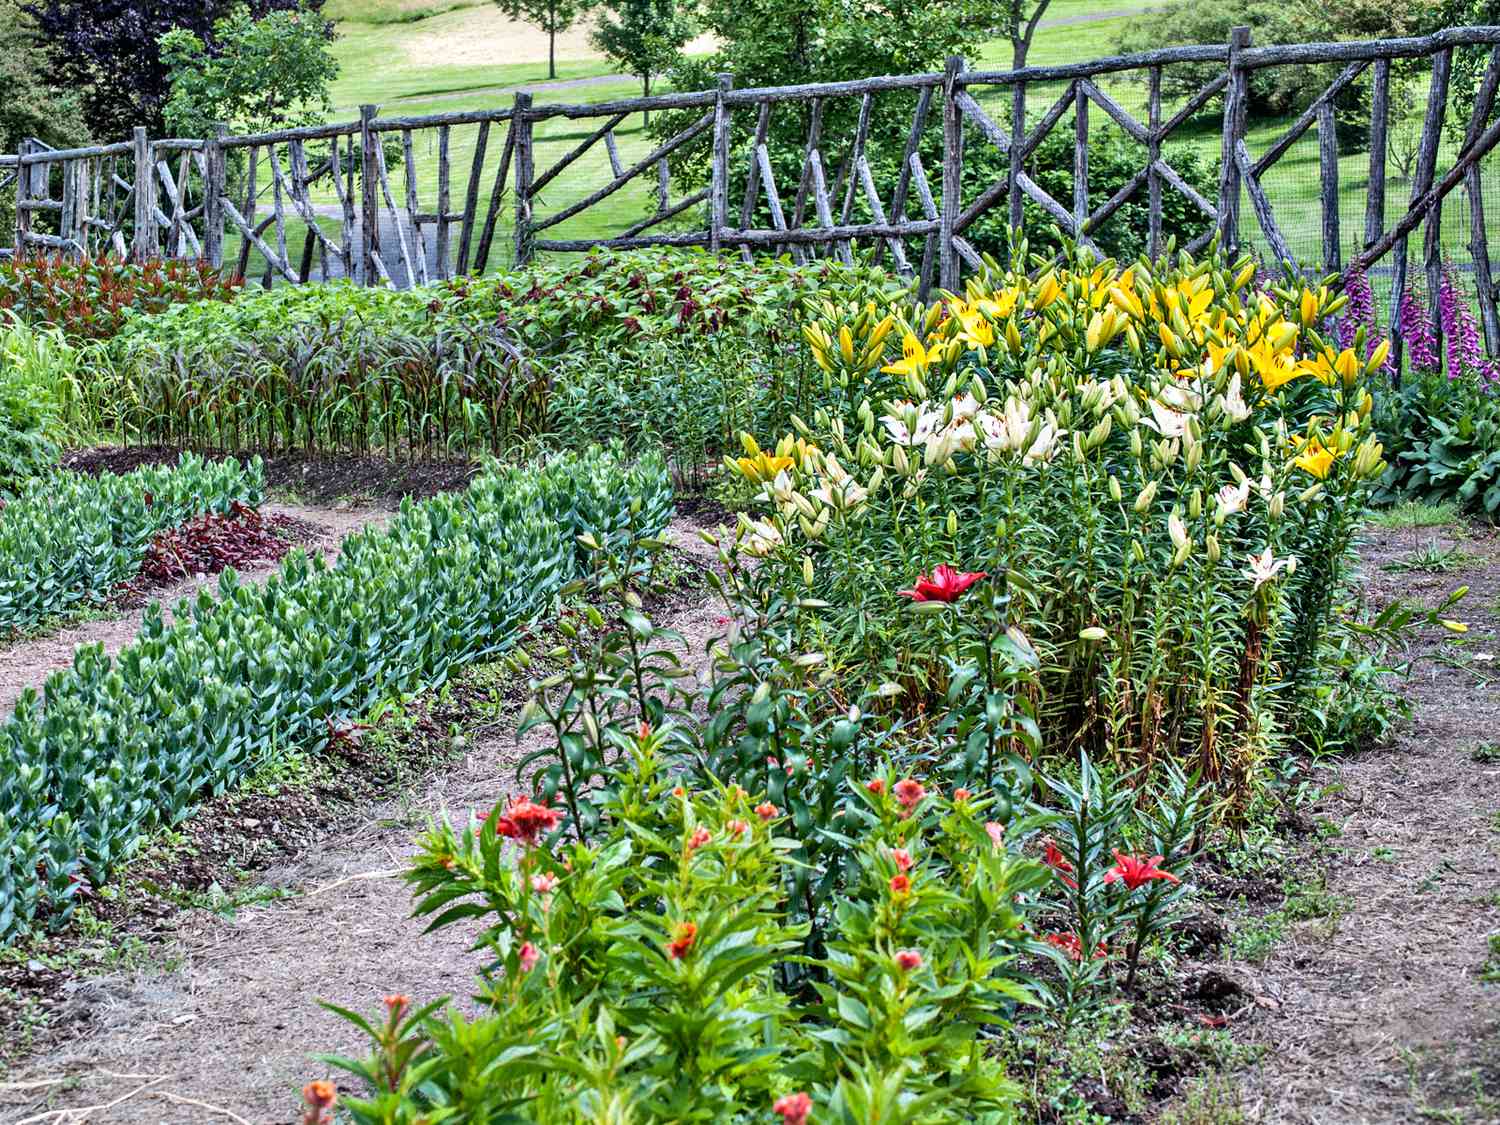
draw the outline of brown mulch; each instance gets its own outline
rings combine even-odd
[[[273,491],[293,494],[309,504],[360,502],[396,507],[404,497],[420,499],[466,487],[481,468],[479,461],[457,459],[421,461],[395,460],[380,456],[317,457],[298,454],[263,455],[268,487]],[[62,467],[85,473],[125,473],[145,465],[175,464],[182,453],[179,448],[158,446],[102,447],[72,451],[61,458]],[[204,456],[219,457],[229,455],[206,450]],[[248,459],[254,452],[233,454],[240,459]]]

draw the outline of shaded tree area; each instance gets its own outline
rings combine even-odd
[[[213,26],[242,5],[226,0],[38,0],[25,6],[44,42],[44,77],[57,87],[76,91],[84,121],[95,137],[115,139],[122,137],[135,125],[144,125],[158,134],[165,129],[164,111],[170,94],[170,73],[158,40],[178,28],[200,37],[211,54],[218,49]],[[250,0],[246,6],[254,19],[275,11],[299,10],[315,15],[322,10],[323,0]],[[332,24],[325,24],[326,34],[332,36]]]

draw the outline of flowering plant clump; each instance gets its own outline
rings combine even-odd
[[[1242,801],[1253,788],[1258,765],[1299,722],[1296,707],[1319,675],[1318,656],[1372,481],[1385,469],[1366,382],[1390,352],[1358,327],[1346,348],[1334,342],[1346,299],[1321,286],[1257,289],[1253,263],[1181,258],[1176,266],[1096,262],[1083,255],[1033,276],[991,267],[929,308],[825,305],[805,338],[829,385],[842,389],[843,404],[801,420],[768,451],[744,437],[755,471],[732,459],[728,468],[757,488],[758,510],[741,518],[729,553],[759,560],[747,580],[802,603],[799,643],[815,642],[846,683],[883,687],[883,705],[908,717],[947,711],[953,724],[995,744],[999,709],[1012,705],[997,746],[952,768],[956,783],[994,786],[1008,754],[1090,754],[1123,767],[1173,759]]]
[[[1401,379],[1377,397],[1376,424],[1391,453],[1379,499],[1392,501],[1409,497],[1433,503],[1450,503],[1491,515],[1500,510],[1500,395],[1496,394],[1496,380],[1500,378],[1500,358],[1486,354],[1485,343],[1463,279],[1451,263],[1444,262],[1430,306],[1415,286],[1409,284],[1402,292],[1396,311],[1407,355]]]
[[[1038,945],[1025,935],[1025,910],[1047,878],[1041,866],[994,842],[982,824],[988,801],[951,802],[925,792],[912,805],[851,779],[844,793],[854,877],[821,952],[803,967],[812,987],[786,993],[783,975],[806,930],[786,920],[785,899],[796,844],[784,819],[755,812],[764,802],[735,785],[684,786],[665,770],[680,736],[642,724],[628,740],[599,829],[589,843],[497,834],[492,816],[432,828],[408,876],[434,929],[473,918],[490,965],[480,982],[481,1015],[412,1010],[403,996],[376,1022],[343,1011],[371,1039],[368,1059],[328,1059],[365,1080],[369,1096],[342,1098],[341,1108],[357,1123],[426,1119],[549,1121],[609,1118],[650,1122],[865,1120],[857,1108],[893,1097],[933,1122],[1006,1121],[1019,1093],[983,1042],[1040,999],[1021,973],[1021,959]]]

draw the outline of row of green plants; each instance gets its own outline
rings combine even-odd
[[[385,698],[441,684],[459,664],[501,652],[587,560],[577,538],[605,544],[659,530],[670,515],[673,488],[659,455],[630,462],[595,449],[534,467],[492,468],[462,493],[405,505],[389,527],[346,538],[336,563],[295,551],[264,585],[246,584],[226,569],[216,588],[179,605],[169,627],[158,606],[149,610],[137,641],[111,660],[97,644],[78,649],[72,670],[50,676],[42,695],[28,690],[0,732],[0,938],[24,934],[42,916],[54,924],[67,915],[81,883],[102,884],[153,829],[182,821],[195,806],[294,746],[318,748]]]
[[[117,584],[135,577],[154,534],[206,513],[225,514],[238,505],[257,508],[265,495],[264,470],[258,458],[243,466],[235,461],[210,462],[188,453],[174,466],[144,467],[123,475],[55,471],[29,480],[0,509],[0,637],[31,629],[50,617],[104,604]]]
[[[880,271],[830,263],[803,270],[772,260],[748,264],[710,254],[595,253],[581,262],[540,263],[521,273],[452,281],[401,293],[338,283],[246,293],[229,305],[197,301],[133,319],[109,341],[78,356],[80,424],[127,441],[229,451],[344,453],[423,457],[502,455],[543,442],[579,447],[615,436],[663,435],[682,461],[701,460],[705,445],[717,449],[738,430],[785,417],[799,402],[795,372],[809,373],[810,365],[791,361],[806,302],[826,287],[873,295],[890,284]]]
[[[133,317],[155,313],[178,304],[202,301],[227,302],[240,293],[242,282],[226,277],[205,262],[165,259],[135,263],[111,256],[83,259],[60,255],[12,258],[0,261],[0,309],[31,325],[59,328],[70,340],[106,339],[118,333]]]

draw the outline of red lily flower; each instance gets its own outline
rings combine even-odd
[[[988,577],[988,572],[961,572],[946,564],[940,564],[934,569],[930,578],[926,575],[920,575],[912,589],[898,591],[899,595],[910,598],[913,602],[955,602],[975,583]]]
[[[781,1115],[784,1125],[806,1125],[812,1108],[811,1096],[804,1092],[796,1092],[776,1100],[773,1104],[773,1112]]]
[[[697,927],[694,922],[684,922],[677,925],[673,932],[675,939],[667,944],[667,951],[670,958],[674,960],[679,960],[686,956],[696,941]]]
[[[891,851],[891,857],[899,872],[908,872],[913,865],[913,859],[908,849],[902,848],[898,848]]]
[[[765,822],[777,816],[779,810],[772,804],[766,802],[756,806],[755,811],[756,815]]]
[[[899,897],[909,893],[911,886],[910,877],[903,873],[899,873],[892,877],[889,884],[892,894]]]
[[[1080,939],[1074,932],[1051,933],[1046,935],[1044,941],[1066,952],[1073,961],[1080,961],[1082,957],[1082,948]],[[1107,956],[1107,949],[1104,943],[1100,941],[1094,955],[1094,959],[1101,959]]]
[[[1123,881],[1128,889],[1133,891],[1153,880],[1166,880],[1176,884],[1181,882],[1179,877],[1156,866],[1164,860],[1162,855],[1147,857],[1123,854],[1117,849],[1112,849],[1117,863],[1105,874],[1104,883]]]
[[[519,967],[522,973],[529,973],[536,965],[540,957],[540,951],[532,942],[526,941],[520,948],[518,952]]]
[[[899,968],[905,972],[913,971],[922,967],[923,961],[921,953],[916,950],[899,950],[895,955],[895,960]]]
[[[909,817],[916,807],[926,796],[925,787],[919,782],[909,777],[896,783],[893,789],[894,794],[903,808],[903,817]]]
[[[528,846],[535,846],[543,832],[551,832],[565,817],[564,812],[532,801],[524,796],[513,799],[509,807],[499,817],[493,813],[496,834],[516,840]]]
[[[1044,840],[1044,862],[1058,872],[1060,878],[1068,887],[1076,889],[1077,885],[1076,881],[1070,877],[1074,869],[1071,863],[1065,859],[1053,840],[1049,837]]]
[[[878,796],[884,793],[885,789],[885,781],[880,778],[876,778],[866,783],[866,787],[869,792]]]

